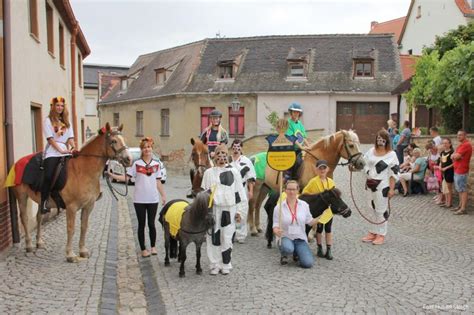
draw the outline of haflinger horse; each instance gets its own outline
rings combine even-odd
[[[116,159],[125,166],[130,166],[131,158],[121,133],[123,126],[111,128],[108,122],[105,127],[100,130],[98,135],[90,139],[67,163],[67,181],[60,194],[66,205],[67,233],[66,258],[67,262],[78,262],[79,260],[72,248],[72,243],[74,232],[76,214],[81,208],[81,228],[79,244],[79,253],[81,258],[89,258],[89,252],[85,245],[89,216],[100,193],[100,179],[107,159]],[[28,197],[39,204],[42,193],[33,191],[28,184],[20,183],[12,188],[19,204],[21,221],[24,228],[26,247],[27,252],[33,252],[32,240],[28,228],[29,221],[27,207]],[[36,244],[39,249],[46,247],[42,237],[42,215],[38,208],[37,219],[37,227]],[[51,197],[47,203],[55,205],[54,201]]]
[[[347,160],[347,164],[351,165],[356,170],[361,170],[366,166],[359,148],[359,139],[356,133],[353,131],[340,130],[340,131],[322,138],[305,151],[303,161],[298,170],[298,178],[299,186],[302,190],[312,177],[316,176],[316,169],[315,165],[318,160],[326,160],[330,168],[327,176],[332,178],[333,172],[337,165],[346,165],[338,163],[341,157]],[[260,227],[260,208],[270,189],[274,191],[279,191],[279,173],[271,168],[267,165],[265,171],[265,180],[258,180],[254,186],[253,197],[249,202],[248,219],[248,224],[251,235],[256,237],[262,230]]]
[[[341,215],[345,218],[351,217],[351,210],[341,198],[341,191],[335,187],[318,194],[302,194],[297,198],[308,203],[311,214],[314,218],[320,217],[327,208],[331,208],[331,210],[334,214]],[[273,224],[273,215],[275,207],[278,205],[279,195],[280,194],[276,193],[270,196],[264,207],[267,214],[267,227],[266,231],[267,247],[272,248],[273,232],[272,228]],[[308,233],[309,228],[307,230]]]
[[[204,142],[199,139],[191,138],[191,143],[193,146],[191,155],[191,159],[194,165],[194,169],[190,169],[190,177],[192,185],[192,193],[191,191],[193,197],[197,195],[197,193],[201,191],[201,184],[203,176],[205,170],[211,167],[211,162],[209,156],[208,148],[205,140]]]
[[[202,244],[205,240],[206,233],[214,226],[214,218],[212,209],[209,205],[210,194],[209,191],[203,191],[198,193],[191,204],[183,200],[173,200],[168,202],[161,210],[159,220],[164,229],[165,249],[165,267],[170,265],[170,258],[176,258],[177,246],[177,241],[179,241],[179,261],[181,262],[179,276],[184,278],[185,274],[186,249],[189,244],[194,242],[196,249],[196,274],[202,274],[202,270],[200,262]]]

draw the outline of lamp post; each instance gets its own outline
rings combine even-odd
[[[232,100],[231,105],[232,111],[237,112],[240,110],[241,102],[239,100],[237,96],[234,96]]]

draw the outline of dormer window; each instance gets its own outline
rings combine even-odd
[[[234,65],[233,61],[223,61],[225,62],[221,62],[217,65],[219,66],[218,73],[218,78],[221,79],[230,79],[234,78]]]
[[[160,87],[164,86],[178,66],[180,62],[179,60],[178,62],[174,63],[174,64],[162,66],[155,69],[155,82],[156,86]]]
[[[161,68],[156,70],[156,85],[164,85],[167,79],[166,70],[166,69]]]
[[[126,77],[125,77],[121,79],[121,83],[120,88],[121,91],[126,91],[128,87],[128,81]]]
[[[292,47],[291,47],[286,58],[288,65],[287,79],[306,79],[308,74],[308,62],[310,59],[311,50],[298,50]]]
[[[373,60],[355,60],[354,63],[354,77],[374,77]]]

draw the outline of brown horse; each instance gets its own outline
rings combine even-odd
[[[66,205],[67,233],[66,258],[68,262],[76,262],[79,260],[72,249],[72,242],[74,231],[76,214],[81,208],[81,229],[79,245],[79,253],[81,257],[88,258],[89,254],[88,250],[85,246],[85,242],[88,225],[89,216],[100,193],[100,184],[99,180],[104,168],[105,164],[108,159],[116,159],[125,166],[130,166],[131,158],[121,132],[123,125],[117,128],[112,128],[111,128],[108,122],[101,132],[86,143],[77,154],[77,157],[71,158],[67,164],[67,170],[68,178],[65,186],[60,193]],[[28,197],[39,204],[41,197],[41,193],[33,191],[28,184],[22,184],[12,187],[20,208],[20,216],[25,232],[26,252],[33,252],[33,247],[31,237],[27,225],[29,220],[28,216],[27,205]],[[45,246],[42,236],[41,221],[42,223],[42,216],[38,208],[37,219],[37,248],[44,248]],[[54,204],[54,200],[50,198],[49,204]]]
[[[199,139],[191,138],[191,143],[193,146],[191,155],[191,159],[194,165],[194,169],[190,169],[190,177],[192,185],[192,196],[195,197],[197,193],[201,191],[201,184],[203,176],[205,170],[211,167],[211,162],[209,156],[208,148],[205,140],[204,142]]]
[[[346,163],[351,165],[357,170],[362,170],[365,164],[359,149],[359,139],[357,135],[353,130],[342,130],[321,139],[315,143],[305,152],[302,163],[298,170],[298,178],[299,186],[303,189],[312,177],[316,176],[316,161],[323,159],[328,162],[330,169],[328,176],[332,178],[334,169],[339,165],[346,165],[338,163],[341,157],[349,161]],[[260,208],[270,189],[279,191],[278,172],[272,169],[267,165],[265,172],[265,180],[257,180],[254,187],[253,198],[249,200],[248,223],[251,235],[254,236],[263,231],[260,227]]]

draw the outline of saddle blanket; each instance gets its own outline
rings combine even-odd
[[[165,215],[165,221],[169,224],[170,230],[170,235],[174,238],[175,238],[179,231],[181,224],[181,220],[186,207],[189,205],[188,202],[184,201],[179,201],[172,204],[167,211]]]

